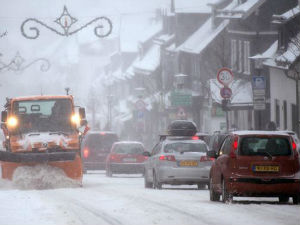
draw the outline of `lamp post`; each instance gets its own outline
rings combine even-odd
[[[113,97],[115,96],[111,95],[107,95],[107,104],[108,108],[107,119],[107,128],[110,132],[111,129],[112,117],[112,105]]]

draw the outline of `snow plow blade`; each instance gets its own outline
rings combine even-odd
[[[0,151],[0,161],[7,162],[26,163],[35,162],[39,163],[57,161],[71,161],[75,160],[76,152],[63,152],[43,153],[13,153],[4,151]]]
[[[14,172],[18,167],[27,166],[35,166],[41,164],[47,164],[47,165],[62,169],[66,175],[68,177],[74,180],[77,180],[81,185],[83,176],[82,169],[82,161],[80,156],[78,152],[42,153],[16,153],[6,152],[0,151],[0,164],[2,168],[2,178],[12,180]]]

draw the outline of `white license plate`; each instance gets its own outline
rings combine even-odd
[[[123,162],[136,162],[136,158],[125,158],[124,157]]]

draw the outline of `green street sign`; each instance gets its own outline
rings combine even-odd
[[[170,98],[171,96],[171,105],[174,106],[188,106],[192,104],[192,95],[190,94],[180,93],[176,92],[172,92]]]

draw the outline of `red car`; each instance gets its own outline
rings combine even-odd
[[[125,174],[140,173],[144,174],[144,162],[148,157],[144,156],[145,149],[142,143],[138,142],[128,141],[121,141],[123,142],[118,142],[114,143],[111,149],[111,151],[107,158],[106,163],[106,175],[110,177],[115,173]]]
[[[279,202],[284,203],[289,201],[289,197],[293,197],[293,204],[299,204],[300,200],[300,180],[299,157],[296,144],[293,139],[289,134],[269,131],[238,131],[228,134],[219,150],[212,150],[207,153],[208,156],[216,158],[210,170],[210,201],[219,201],[221,196],[223,202],[231,201],[234,196],[249,196],[257,197],[261,196],[268,197],[279,197]]]

